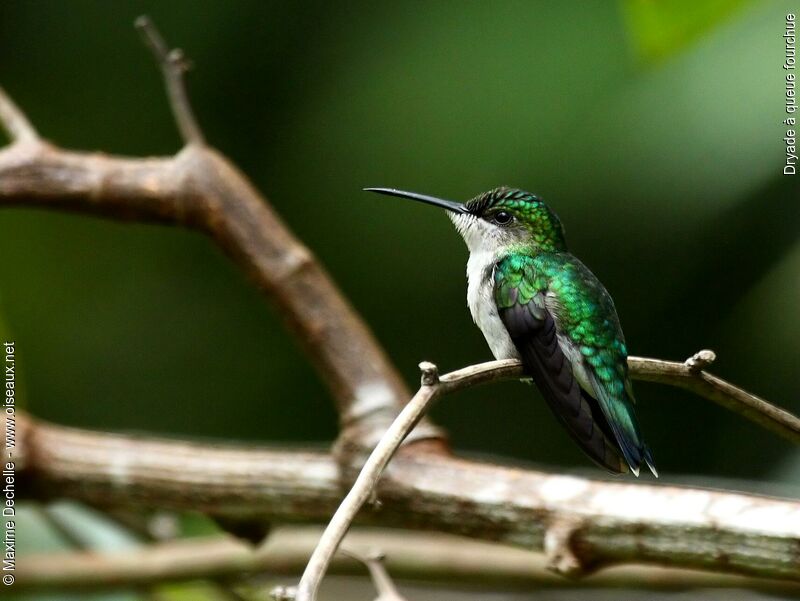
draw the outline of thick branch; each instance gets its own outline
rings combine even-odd
[[[585,523],[572,537],[573,549],[585,567],[620,563],[649,563],[800,581],[800,506],[797,502],[700,489],[590,480],[463,460],[438,455],[400,453],[377,484],[380,506],[367,506],[359,515],[359,522],[462,534],[478,539],[506,543],[541,552],[548,527],[560,518],[580,517]],[[279,451],[212,446],[88,432],[49,425],[21,415],[17,419],[19,472],[32,495],[69,497],[104,506],[137,506],[195,510],[214,515],[282,521],[328,521],[343,494],[337,461],[323,453]],[[477,380],[486,378],[485,370],[471,375]]]
[[[786,594],[800,594],[800,585],[789,582],[679,569],[636,566],[612,567],[577,581],[564,579],[548,569],[544,555],[520,549],[445,535],[387,530],[357,529],[348,534],[345,543],[349,549],[367,553],[372,549],[381,549],[386,555],[386,567],[395,578],[452,583],[473,583],[505,589],[521,587],[645,587],[649,589],[708,588],[746,588]],[[24,556],[17,563],[18,591],[129,589],[138,586],[211,578],[226,579],[262,573],[293,577],[302,571],[321,534],[321,529],[312,525],[275,528],[266,544],[255,548],[230,538],[187,539],[152,545],[140,550],[107,554],[87,553],[65,553]],[[342,555],[336,555],[330,571],[337,574],[364,574],[363,569]]]
[[[20,134],[18,141],[0,151],[0,207],[31,207],[77,212],[119,219],[176,224],[196,228],[208,234],[237,263],[274,302],[335,397],[342,425],[342,441],[357,448],[372,448],[410,394],[381,347],[308,248],[298,241],[271,207],[240,171],[216,151],[204,146],[190,145],[174,157],[139,159],[65,151],[46,144],[24,144],[27,120],[0,94],[0,115],[9,130]],[[434,427],[423,423],[417,438],[434,438],[442,435]]]

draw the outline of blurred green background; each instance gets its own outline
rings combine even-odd
[[[783,175],[783,16],[799,2],[476,2],[360,2],[72,0],[0,3],[0,81],[47,138],[65,147],[132,155],[171,155],[180,145],[157,70],[131,25],[137,14],[150,13],[170,43],[183,48],[196,65],[189,77],[190,96],[207,137],[249,175],[295,231],[317,254],[376,334],[413,388],[420,359],[436,361],[444,371],[491,358],[465,306],[465,248],[443,213],[359,192],[366,185],[394,186],[461,200],[503,183],[531,190],[546,198],[564,221],[571,248],[603,281],[615,299],[632,354],[682,360],[702,347],[718,353],[715,373],[795,412],[800,412],[797,347],[800,336],[800,179]],[[16,339],[27,407],[35,416],[80,427],[275,443],[330,442],[337,430],[330,397],[273,310],[206,237],[185,230],[15,209],[1,211],[0,315],[8,337]],[[800,463],[789,444],[710,403],[673,389],[638,383],[639,415],[662,474],[708,476],[789,484],[800,482]],[[441,402],[433,413],[459,450],[544,464],[556,470],[593,470],[529,387],[507,383],[478,389]]]
[[[800,411],[796,368],[800,321],[800,188],[796,177],[782,176],[782,18],[792,3],[709,4],[708,15],[678,14],[688,22],[654,30],[646,24],[671,20],[650,3],[444,2],[385,3],[70,1],[2,3],[0,79],[46,137],[63,146],[132,155],[172,154],[180,147],[157,70],[131,25],[137,14],[150,13],[171,43],[185,49],[196,65],[188,80],[195,108],[209,139],[243,168],[329,269],[413,387],[420,359],[434,360],[444,371],[491,357],[465,306],[465,248],[443,213],[359,192],[364,185],[394,186],[460,199],[504,183],[541,193],[563,218],[572,250],[592,268],[614,296],[632,353],[680,360],[705,346],[718,352],[716,373],[792,410]],[[40,417],[77,426],[273,442],[331,440],[337,428],[329,396],[274,312],[210,242],[199,234],[168,227],[124,224],[79,216],[14,209],[0,212],[4,240],[0,300],[7,335],[17,340],[29,409]],[[791,450],[785,442],[704,401],[676,390],[638,383],[641,418],[662,472],[767,478]],[[480,389],[439,404],[434,418],[449,430],[455,447],[567,467],[587,465],[529,388],[509,383]]]

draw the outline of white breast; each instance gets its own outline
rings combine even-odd
[[[482,332],[495,358],[499,359],[520,358],[505,327],[499,317],[494,298],[494,268],[501,255],[503,246],[499,228],[492,227],[485,221],[466,214],[447,213],[465,241],[470,253],[467,268],[468,287],[467,296],[467,303],[474,321]]]
[[[519,355],[505,327],[499,317],[494,298],[494,268],[499,257],[494,252],[478,251],[470,254],[467,266],[468,287],[467,296],[467,303],[474,321],[482,332],[492,352],[496,359],[518,359]]]

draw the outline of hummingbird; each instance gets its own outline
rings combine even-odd
[[[527,377],[531,378],[557,419],[591,460],[609,472],[638,474],[643,463],[657,476],[652,454],[643,439],[634,409],[635,402],[628,370],[626,345],[612,298],[594,274],[567,249],[564,229],[556,213],[538,196],[517,188],[499,187],[462,203],[390,188],[365,188],[365,191],[404,198],[443,208],[464,240],[470,253],[467,265],[467,303],[473,319],[481,331],[496,359],[520,359]]]

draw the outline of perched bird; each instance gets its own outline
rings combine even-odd
[[[588,268],[568,251],[563,228],[557,215],[536,195],[518,189],[502,187],[481,194],[464,203],[389,188],[368,188],[364,190],[413,200],[444,208],[469,249],[467,302],[472,315],[496,359],[519,359],[559,421],[586,454],[601,467],[613,473],[633,472],[638,477],[641,464],[646,464],[657,477],[651,452],[643,440],[634,410],[634,398],[628,372],[626,346],[613,302],[605,288]]]

